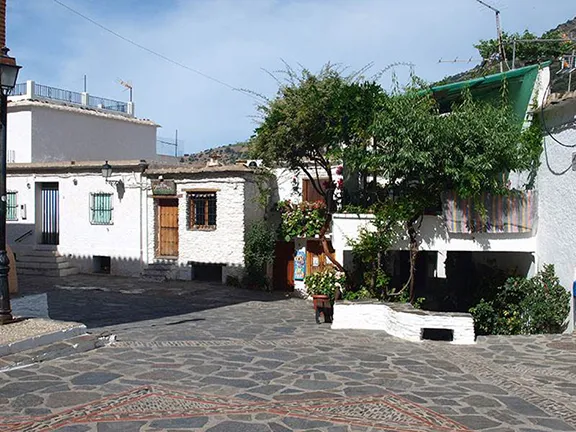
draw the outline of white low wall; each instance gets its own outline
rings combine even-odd
[[[334,306],[332,329],[351,329],[382,330],[396,337],[415,342],[421,341],[423,329],[453,329],[453,344],[475,344],[474,322],[471,315],[464,313],[453,313],[431,312],[415,309],[409,305],[399,304],[389,304],[370,302],[337,302]]]

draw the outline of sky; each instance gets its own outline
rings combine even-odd
[[[251,136],[257,124],[257,98],[236,89],[246,89],[270,98],[275,95],[279,84],[267,73],[282,70],[285,62],[295,68],[301,65],[315,72],[328,62],[341,64],[355,71],[372,62],[374,74],[394,63],[412,63],[416,74],[427,81],[432,82],[472,67],[475,63],[439,63],[439,60],[478,60],[479,56],[473,45],[480,39],[493,38],[496,34],[494,13],[474,0],[96,0],[59,0],[84,15],[147,48],[210,77],[214,80],[164,60],[126,42],[72,13],[53,0],[8,0],[7,43],[22,68],[18,82],[32,79],[41,84],[81,92],[86,74],[88,92],[96,96],[128,101],[128,94],[118,81],[129,81],[133,85],[136,116],[153,120],[161,125],[157,136],[174,137],[176,129],[186,153],[245,140]],[[576,2],[572,0],[485,0],[500,10],[503,31],[520,33],[526,29],[539,34],[576,16]],[[385,88],[390,88],[392,68],[379,80]],[[408,67],[400,65],[393,68],[401,80],[406,77]]]

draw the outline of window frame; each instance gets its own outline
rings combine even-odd
[[[9,221],[17,221],[19,220],[18,215],[18,191],[7,191],[6,194],[6,220]],[[9,194],[14,196],[14,205],[10,206]],[[11,214],[10,210],[13,209],[13,217],[11,217],[10,218]]]
[[[114,194],[109,192],[90,192],[89,197],[89,217],[91,225],[104,226],[114,225],[114,202],[113,198]],[[109,199],[109,209],[104,208],[98,209],[95,208],[95,200],[96,196],[107,196]],[[96,221],[96,217],[95,216],[97,211],[103,212],[109,212],[109,221],[105,222]]]
[[[187,191],[187,229],[191,231],[212,231],[216,230],[218,225],[217,208],[217,192],[212,190],[196,190],[192,191]],[[196,203],[200,200],[204,200],[204,224],[201,225],[196,223],[196,210],[197,208]],[[210,225],[210,203],[213,202],[213,213],[214,223]],[[205,195],[205,197],[199,197],[199,195]]]

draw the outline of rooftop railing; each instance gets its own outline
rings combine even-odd
[[[89,107],[101,110],[126,114],[134,117],[134,104],[131,102],[124,102],[90,95],[86,93],[75,92],[54,87],[38,84],[33,81],[28,81],[25,83],[17,83],[9,96],[25,96],[26,99],[41,99],[63,103]]]

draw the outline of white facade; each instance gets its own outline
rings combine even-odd
[[[82,272],[89,273],[97,270],[98,257],[110,258],[110,274],[138,276],[150,265],[167,260],[157,255],[158,228],[157,223],[157,197],[152,194],[151,181],[163,174],[164,179],[174,179],[176,183],[178,204],[178,256],[170,260],[173,270],[170,275],[176,278],[191,279],[191,266],[198,264],[217,264],[222,266],[222,280],[231,275],[239,276],[244,265],[244,240],[247,229],[253,222],[263,217],[263,210],[257,202],[258,189],[255,184],[252,172],[244,167],[217,167],[212,170],[187,167],[160,167],[144,171],[143,161],[110,161],[114,174],[107,180],[102,177],[100,162],[28,164],[10,164],[8,168],[8,191],[17,193],[17,220],[8,221],[7,235],[9,244],[20,257],[32,250],[52,250],[63,256]],[[192,230],[188,228],[188,191],[216,191],[217,201],[217,226],[212,230]],[[57,245],[43,244],[42,205],[41,190],[43,184],[57,184],[58,196],[59,241]],[[112,194],[112,220],[106,224],[94,224],[91,220],[91,196],[95,193]]]
[[[144,159],[153,160],[156,156],[156,130],[158,125],[151,121],[138,119],[133,116],[133,104],[95,98],[85,93],[81,94],[39,85],[29,81],[25,86],[26,90],[9,97],[8,112],[8,161],[19,163],[60,161],[115,160]],[[111,103],[110,109],[103,108],[102,104],[96,102]],[[77,101],[71,102],[60,100],[66,98]]]
[[[146,174],[151,178],[174,179],[176,183],[178,204],[178,241],[179,253],[174,265],[178,268],[174,273],[175,278],[190,278],[190,267],[199,264],[213,264],[222,265],[222,281],[225,282],[228,276],[239,276],[244,266],[244,241],[247,230],[252,223],[263,218],[264,211],[257,201],[258,191],[251,172],[239,166],[232,167],[230,171],[218,171],[226,167],[219,167],[213,172],[188,172],[180,170],[163,169],[151,170]],[[202,230],[190,229],[188,225],[189,205],[186,193],[216,191],[216,227],[212,230]],[[146,198],[147,224],[147,263],[165,260],[157,255],[157,198],[148,193]]]
[[[13,155],[11,161],[19,163],[80,160],[122,160],[138,158],[153,159],[156,155],[156,131],[157,125],[152,122],[129,118],[122,116],[41,102],[26,101],[10,102],[8,116],[8,153]]]
[[[111,184],[102,177],[100,170],[101,164],[95,163],[90,171],[60,170],[51,174],[38,167],[38,172],[10,173],[13,169],[9,166],[7,185],[8,191],[17,192],[17,220],[7,222],[7,240],[17,254],[36,248],[55,249],[82,272],[92,272],[94,264],[93,256],[105,256],[111,259],[110,273],[114,274],[127,275],[138,275],[141,271],[141,240],[142,235],[138,219],[141,207],[140,198],[140,173],[136,161],[129,167],[120,169],[118,163],[111,162],[118,168],[111,179],[115,181],[122,180],[123,186],[119,188],[117,183]],[[59,244],[54,247],[42,245],[41,232],[41,203],[40,192],[43,183],[54,183],[58,184],[59,206]],[[98,225],[91,223],[90,210],[90,193],[112,193],[112,222],[106,225]],[[30,230],[34,231],[20,240],[15,241]]]
[[[544,111],[544,125],[551,133],[545,132],[544,144],[545,148],[541,158],[541,165],[538,172],[537,185],[539,192],[539,213],[541,214],[537,239],[537,261],[540,268],[546,264],[554,264],[556,273],[564,287],[572,292],[574,282],[576,278],[576,227],[574,223],[576,219],[576,166],[574,160],[576,152],[576,98],[572,97],[561,102],[550,106]],[[574,319],[571,319],[570,330],[574,329]],[[573,300],[571,317],[574,317],[574,302]]]

